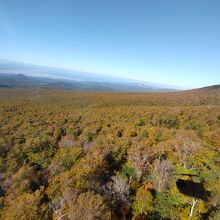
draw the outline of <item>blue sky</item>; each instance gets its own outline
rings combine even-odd
[[[4,59],[64,68],[88,71],[103,74],[147,81],[187,87],[198,87],[220,83],[220,0],[94,0],[0,0],[0,58]]]

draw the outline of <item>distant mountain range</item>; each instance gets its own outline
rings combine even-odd
[[[179,90],[174,86],[164,85],[152,83],[144,82],[136,80],[127,79],[85,72],[80,71],[68,70],[43,66],[13,62],[0,61],[0,87],[9,88],[39,87],[68,89],[81,90],[113,91],[151,92],[159,92]]]

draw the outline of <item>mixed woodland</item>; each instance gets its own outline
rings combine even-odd
[[[211,87],[198,90],[164,93],[136,93],[90,92],[47,89],[0,89],[0,219],[7,220],[42,220],[46,219],[61,220],[124,220],[128,219],[137,220],[151,219],[156,220],[164,219],[168,220],[201,219],[220,220],[220,87]]]

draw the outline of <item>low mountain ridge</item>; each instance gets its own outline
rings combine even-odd
[[[215,85],[209,86],[208,86],[200,88],[200,90],[220,90],[220,84]]]
[[[137,80],[129,79],[118,77],[103,75],[94,73],[75,70],[68,70],[60,68],[50,67],[30,64],[14,62],[8,62],[0,60],[0,73],[5,74],[11,75],[11,76],[19,74],[25,75],[27,77],[32,78],[30,83],[32,86],[33,82],[31,81],[39,81],[47,85],[49,81],[49,86],[57,88],[76,89],[84,90],[113,91],[132,91],[142,92],[170,91],[177,90],[181,89],[175,86],[174,86],[148,82]],[[17,86],[21,86],[19,83]],[[36,85],[36,82],[33,83]]]
[[[44,77],[39,77],[29,76],[22,74],[12,74],[0,73],[0,87],[3,88],[22,88],[41,87],[61,89],[84,90],[108,91],[117,91],[140,92],[155,92],[174,91],[174,90],[167,88],[163,88],[151,86],[146,85],[142,83],[128,82],[107,82],[85,81],[81,81],[62,79],[55,79]]]

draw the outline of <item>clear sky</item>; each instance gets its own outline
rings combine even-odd
[[[220,83],[220,0],[0,0],[0,58],[4,59],[65,68],[88,71],[109,75],[186,87],[198,87]]]

